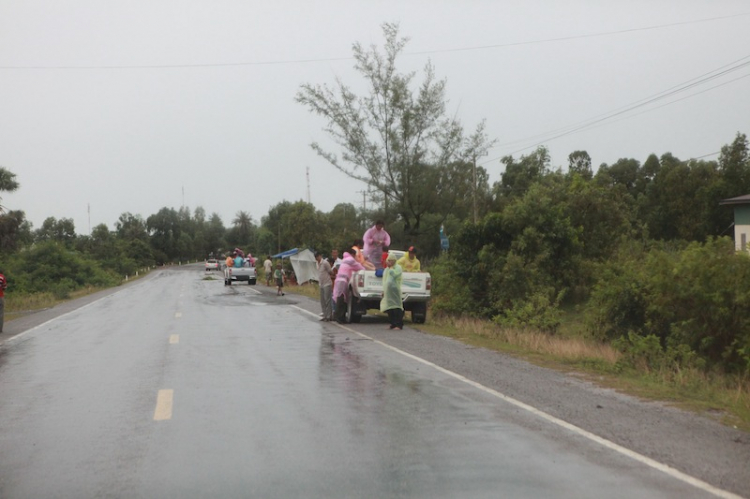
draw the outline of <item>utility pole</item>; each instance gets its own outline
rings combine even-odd
[[[310,175],[309,166],[307,166],[306,169],[307,190],[307,200],[308,204],[311,204],[310,185]]]
[[[473,156],[473,219],[475,225],[478,221],[477,202],[477,172],[476,157],[476,153]]]

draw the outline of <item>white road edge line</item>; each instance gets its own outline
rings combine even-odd
[[[26,335],[33,332],[38,329],[42,328],[52,322],[63,318],[69,315],[85,309],[103,300],[125,291],[125,289],[123,289],[111,294],[100,298],[88,304],[60,315],[31,328],[1,342],[0,345],[6,343],[10,343],[21,338]]]
[[[638,453],[542,411],[532,406],[508,396],[431,362],[380,341],[340,324],[333,322],[333,324],[347,331],[369,340],[406,357],[431,367],[439,371],[515,406],[547,421],[599,444],[609,449],[628,457],[699,489],[724,499],[744,499],[743,497],[714,486],[660,462]],[[290,306],[317,318],[319,316],[295,305]]]

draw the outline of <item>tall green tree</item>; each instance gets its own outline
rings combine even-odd
[[[722,147],[719,159],[719,167],[729,189],[727,191],[728,197],[734,197],[750,193],[750,148],[746,135],[738,133],[733,142]]]
[[[586,180],[590,180],[593,176],[592,161],[590,156],[587,151],[582,151],[578,150],[568,155],[568,170],[569,174],[577,174]]]
[[[0,213],[0,253],[8,254],[14,252],[21,246],[25,244],[29,244],[33,241],[33,237],[31,233],[31,224],[25,218],[25,212],[18,210],[12,210],[5,213]]]
[[[550,173],[550,164],[551,160],[548,148],[541,146],[530,154],[521,156],[520,160],[516,160],[511,156],[505,156],[501,160],[505,167],[504,171],[501,175],[501,180],[493,185],[493,192],[496,202],[496,207],[500,210],[506,205],[508,200],[523,197],[533,184],[540,181]]]
[[[213,253],[216,257],[223,251],[227,249],[227,243],[225,239],[226,229],[220,216],[216,213],[212,213],[207,223],[206,232],[206,243],[205,254],[207,255]]]
[[[336,248],[340,250],[349,247],[355,239],[361,238],[365,230],[365,226],[360,217],[357,209],[352,203],[339,203],[327,215],[327,220],[325,224],[328,227],[330,236],[329,248],[315,248],[324,251]]]
[[[69,218],[62,218],[58,220],[54,217],[47,217],[44,221],[41,227],[35,231],[34,235],[36,241],[42,242],[47,241],[54,241],[62,243],[69,247],[73,244],[76,238],[75,226],[73,220]]]
[[[12,192],[18,189],[19,185],[16,179],[16,175],[5,168],[0,166],[0,192]],[[2,197],[0,197],[0,213],[4,212],[4,209],[1,203],[2,201]]]
[[[177,244],[181,231],[178,214],[173,208],[162,207],[157,213],[152,215],[147,218],[146,223],[150,236],[150,240],[151,246],[154,250],[154,256],[157,263],[165,263],[176,259],[179,255]]]
[[[364,78],[369,93],[359,96],[338,79],[335,86],[304,84],[296,95],[296,101],[327,120],[324,130],[342,150],[341,156],[326,150],[318,143],[310,144],[315,151],[341,172],[372,187],[382,201],[383,211],[390,219],[398,217],[408,233],[419,232],[423,216],[433,210],[435,196],[457,197],[455,191],[446,188],[456,177],[472,179],[468,158],[482,149],[483,141],[465,141],[463,127],[456,119],[447,115],[445,93],[446,81],[437,79],[432,63],[425,65],[422,83],[414,84],[415,73],[399,73],[396,62],[409,40],[400,36],[398,25],[385,23],[382,27],[385,39],[382,53],[376,46],[365,48],[359,42],[353,45],[355,68]],[[479,139],[484,137],[482,124],[473,135]],[[455,172],[459,167],[460,175]]]
[[[303,201],[292,203],[288,201],[283,201],[270,209],[268,215],[262,219],[262,225],[264,229],[263,244],[261,251],[266,252],[268,243],[275,241],[270,252],[274,253],[294,248],[311,248],[323,251],[328,250],[331,245],[330,228],[328,222],[328,218],[311,204]]]
[[[242,210],[237,212],[232,222],[233,225],[227,233],[227,240],[231,245],[245,249],[249,251],[257,251],[254,247],[254,241],[256,233],[256,227],[251,216],[248,212]]]
[[[121,214],[117,221],[115,223],[115,230],[118,238],[125,240],[135,240],[148,241],[148,230],[146,222],[140,215],[134,215],[128,212],[126,212]]]
[[[25,220],[25,215],[23,211],[15,210],[5,214],[5,209],[2,204],[2,197],[0,197],[0,251],[8,252],[15,251],[18,245],[19,240],[17,235]],[[19,184],[16,179],[16,175],[3,167],[0,167],[0,193],[5,192],[13,192],[19,188]]]

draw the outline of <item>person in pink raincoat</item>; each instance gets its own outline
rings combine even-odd
[[[365,232],[363,237],[364,243],[363,251],[368,260],[374,265],[376,269],[382,269],[381,258],[383,247],[388,247],[391,243],[390,235],[384,229],[384,222],[381,220],[377,220],[374,226],[370,228]]]
[[[349,292],[348,285],[352,274],[358,270],[365,270],[365,267],[356,261],[349,252],[345,252],[335,280],[333,292],[333,299],[336,303],[335,310],[335,319],[338,323],[342,324],[346,322],[345,318],[347,311],[347,304],[349,297]]]

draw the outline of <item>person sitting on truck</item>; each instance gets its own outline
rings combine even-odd
[[[403,307],[401,286],[402,282],[402,268],[397,262],[396,255],[389,255],[386,261],[386,267],[383,272],[383,278],[382,282],[383,290],[383,295],[380,304],[380,310],[388,314],[390,324],[389,329],[396,330],[401,330],[403,327],[403,321],[404,311]]]
[[[386,267],[386,262],[389,255],[389,248],[388,246],[384,246],[382,250],[381,261],[381,267],[384,268]]]
[[[244,263],[244,259],[240,254],[236,254],[235,258],[233,263],[235,268],[240,268],[242,267]]]
[[[353,253],[352,256],[360,265],[364,266],[366,270],[376,270],[376,266],[372,263],[362,249],[364,245],[364,241],[361,239],[359,239],[354,241],[352,248]]]
[[[224,285],[231,285],[231,270],[234,264],[233,254],[228,254],[225,261],[224,276]]]
[[[382,266],[380,262],[383,246],[390,246],[391,242],[390,236],[384,229],[384,222],[381,220],[377,220],[374,226],[368,229],[363,235],[364,245],[363,251],[369,261],[373,263],[377,269],[382,268]]]
[[[413,245],[408,249],[408,253],[401,257],[397,262],[402,268],[404,272],[420,272],[421,270],[420,262],[416,256],[416,251]]]
[[[365,270],[365,267],[356,261],[353,256],[346,251],[343,255],[342,263],[339,267],[334,284],[333,295],[333,299],[335,303],[335,320],[341,324],[346,323],[345,318],[347,311],[347,303],[349,299],[349,281],[353,273],[358,270]]]

